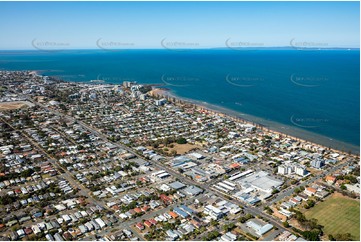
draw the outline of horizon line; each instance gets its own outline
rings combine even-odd
[[[254,49],[278,49],[282,48],[286,49],[303,50],[322,50],[345,49],[360,49],[360,47],[340,47],[336,46],[332,47],[306,47],[284,46],[264,46],[262,47],[215,47],[193,48],[169,48],[159,47],[151,48],[147,47],[141,48],[111,48],[107,49],[103,48],[87,48],[85,47],[61,49],[38,49],[34,48],[30,49],[0,49],[0,51],[33,51],[54,52],[61,51],[82,50],[92,50],[109,51],[113,51],[136,50],[210,50],[214,49],[223,50],[231,50]]]

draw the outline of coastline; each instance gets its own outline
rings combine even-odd
[[[235,118],[242,122],[252,124],[263,130],[271,133],[284,135],[289,138],[297,140],[301,142],[309,143],[315,146],[318,146],[326,149],[330,149],[336,152],[344,153],[348,153],[350,152],[355,155],[360,155],[360,147],[338,140],[337,140],[308,131],[289,125],[287,125],[267,120],[262,119],[262,118],[243,113],[230,109],[220,106],[201,101],[183,97],[179,96],[173,92],[169,89],[165,88],[160,88],[159,86],[151,85],[155,88],[151,91],[154,91],[155,95],[161,96],[165,98],[172,98],[193,104],[202,109],[205,109],[212,112],[219,113],[234,119]]]
[[[352,144],[337,140],[305,130],[299,128],[294,126],[279,123],[237,111],[217,105],[201,101],[180,96],[170,89],[165,87],[161,84],[141,84],[152,86],[151,95],[154,95],[166,98],[174,98],[181,101],[195,105],[199,108],[224,115],[242,122],[251,124],[264,131],[275,134],[281,135],[303,142],[307,143],[327,149],[346,154],[350,152],[354,155],[360,156],[360,147]],[[80,82],[85,84],[98,85],[106,84],[113,85],[118,85],[120,84],[106,83]],[[37,70],[31,72],[41,76],[43,75]],[[69,82],[73,81],[66,81],[59,79],[60,81]]]

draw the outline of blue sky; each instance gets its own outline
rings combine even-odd
[[[0,28],[1,34],[0,49],[34,49],[34,45],[40,48],[88,48],[92,49],[103,48],[162,48],[162,44],[172,48],[184,47],[195,48],[223,47],[227,44],[250,46],[289,46],[291,42],[306,42],[310,45],[334,47],[359,47],[359,14],[359,2],[105,2],[0,2]]]

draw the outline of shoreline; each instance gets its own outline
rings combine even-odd
[[[282,135],[292,139],[298,140],[299,142],[308,143],[321,148],[330,149],[336,152],[348,154],[350,151],[351,154],[359,156],[360,154],[360,147],[338,140],[333,139],[329,137],[317,134],[312,132],[288,125],[267,120],[227,108],[220,106],[201,101],[183,97],[179,96],[173,92],[169,89],[165,88],[161,88],[155,85],[150,85],[155,88],[151,91],[155,91],[155,95],[161,96],[165,98],[174,98],[181,101],[195,105],[199,108],[207,110],[216,113],[224,115],[230,118],[235,119],[244,123],[248,123],[256,126],[263,131],[275,134]]]
[[[165,87],[160,83],[147,84],[138,83],[138,84],[152,86],[151,95],[156,95],[165,98],[174,98],[190,104],[195,104],[198,108],[224,115],[232,119],[235,119],[240,122],[251,124],[262,130],[262,131],[285,136],[289,138],[294,139],[300,142],[306,143],[326,149],[330,149],[336,152],[347,154],[351,151],[351,154],[359,156],[360,154],[360,147],[358,146],[315,133],[292,126],[268,120],[262,118],[237,111],[217,105],[193,99],[180,96],[170,89]],[[84,82],[75,82],[93,85],[120,85],[122,84],[108,83],[100,83]],[[38,70],[34,70],[35,74],[37,75],[44,76]],[[57,78],[59,81],[68,82],[74,82],[72,81],[67,81]]]

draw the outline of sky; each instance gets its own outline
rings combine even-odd
[[[0,2],[0,49],[5,50],[28,49],[55,49],[140,48],[193,48],[279,46],[288,46],[292,45],[314,47],[359,47],[360,37],[360,23],[359,2],[101,2]]]

